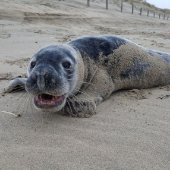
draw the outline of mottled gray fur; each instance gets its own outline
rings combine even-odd
[[[79,117],[88,117],[95,114],[97,105],[108,98],[113,92],[121,89],[146,88],[169,84],[170,82],[170,56],[169,54],[146,49],[135,44],[125,39],[114,36],[89,36],[85,37],[81,37],[65,44],[64,45],[52,46],[47,47],[41,50],[32,58],[30,63],[34,61],[36,62],[36,66],[31,71],[31,63],[28,68],[28,78],[26,79],[19,78],[12,81],[7,89],[8,93],[19,86],[26,89],[28,93],[35,95],[42,93],[46,93],[56,95],[61,95],[66,94],[65,102],[60,106],[56,106],[55,108],[41,109],[47,111],[58,111],[62,109],[68,115]],[[71,71],[70,69],[71,74],[62,69],[61,64],[64,60],[69,60],[73,67]],[[29,88],[33,86],[36,88]]]

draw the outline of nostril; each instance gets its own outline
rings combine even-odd
[[[44,78],[47,78],[49,74],[48,72],[44,72]]]

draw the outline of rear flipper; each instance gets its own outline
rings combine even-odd
[[[25,86],[27,78],[16,78],[12,80],[11,80],[7,88],[5,88],[4,92],[7,93],[16,92],[25,90]]]
[[[170,54],[168,53],[163,52],[154,50],[147,50],[150,55],[159,57],[160,58],[164,60],[169,63],[170,63]]]

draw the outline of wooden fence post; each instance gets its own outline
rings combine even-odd
[[[131,6],[132,4],[132,15],[134,12],[134,4],[132,2]]]
[[[121,12],[123,12],[123,0],[121,0]]]
[[[142,15],[142,8],[140,8],[140,15]]]
[[[87,0],[87,5],[89,8],[90,4],[90,0]]]
[[[149,10],[147,10],[147,16],[149,16]]]
[[[108,0],[106,0],[106,9],[108,9]]]
[[[164,12],[164,17],[163,17],[165,21],[165,16],[166,16]]]
[[[161,14],[159,12],[159,20],[161,18]]]

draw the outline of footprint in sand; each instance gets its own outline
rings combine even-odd
[[[161,99],[161,100],[165,99],[170,98],[170,95],[163,95],[159,97],[156,99]]]

